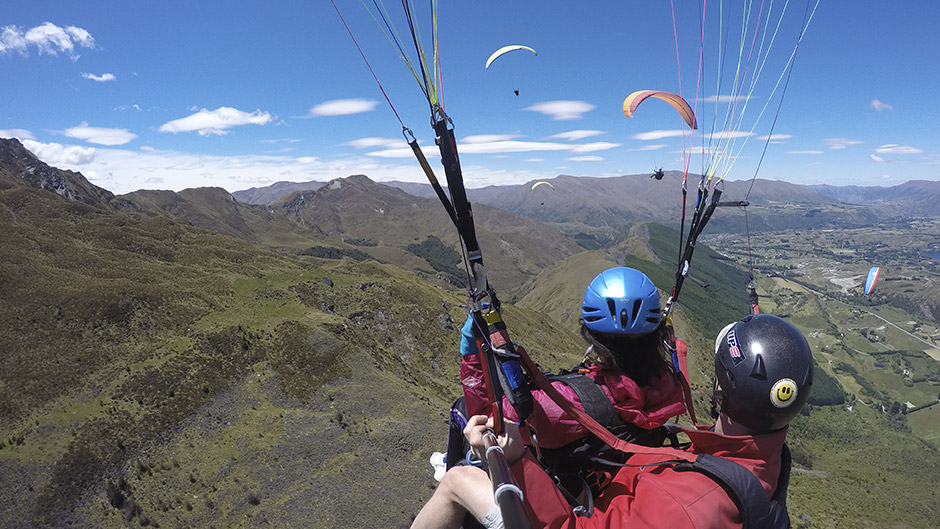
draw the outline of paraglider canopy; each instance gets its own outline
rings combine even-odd
[[[546,185],[554,190],[554,186],[549,182],[545,181],[538,181],[532,185],[531,190],[535,190],[538,186],[542,185]]]
[[[864,294],[869,296],[872,292],[874,287],[880,276],[880,267],[871,267],[868,274],[865,285]]]
[[[623,112],[626,117],[632,117],[637,107],[649,97],[653,97],[665,101],[678,111],[684,120],[689,126],[693,130],[697,129],[696,119],[693,111],[688,103],[681,97],[675,94],[667,92],[654,90],[639,90],[628,95],[623,104]]]
[[[499,57],[508,52],[518,50],[527,50],[531,52],[537,56],[537,52],[532,48],[524,45],[509,45],[500,48],[491,54],[484,65],[487,70],[491,64]]]

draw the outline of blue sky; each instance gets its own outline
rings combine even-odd
[[[713,24],[728,19],[726,28],[740,26],[745,1],[707,1],[703,80],[696,103],[699,44],[699,2],[675,0],[679,63],[669,1],[572,2],[551,0],[506,2],[488,1],[440,3],[439,30],[445,109],[454,120],[467,186],[520,183],[559,175],[611,176],[681,168],[686,158],[693,173],[703,170],[702,153],[724,146],[725,157],[710,166],[733,181],[753,177],[765,143],[768,148],[758,176],[805,184],[894,185],[913,179],[940,180],[940,130],[935,103],[940,70],[940,4],[928,1],[879,1],[821,0],[799,49],[776,124],[774,120],[785,77],[779,77],[796,43],[807,0],[790,0],[773,46],[760,47],[761,34],[731,32],[725,48]],[[233,191],[282,181],[327,180],[361,172],[376,180],[425,181],[400,135],[401,128],[329,1],[289,2],[231,1],[223,3],[118,1],[53,1],[8,3],[0,14],[0,137],[18,137],[46,163],[83,172],[93,183],[118,193],[135,190],[219,186]],[[433,156],[428,106],[415,80],[359,1],[337,2],[402,120]],[[680,116],[662,101],[646,100],[631,119],[622,115],[622,99],[637,89],[680,91],[684,97],[696,108],[700,129],[683,139]],[[768,42],[786,0],[751,1],[751,23],[771,21]],[[505,44],[526,44],[539,52],[513,51],[483,69],[488,55]],[[740,48],[747,74],[735,103],[729,101]],[[399,32],[405,30],[400,2],[385,3]],[[739,118],[732,126],[711,123],[731,106]],[[430,19],[418,20],[429,47]],[[723,48],[726,68],[719,77],[716,62]],[[765,65],[750,91],[754,70]],[[426,15],[427,2],[415,8]]]

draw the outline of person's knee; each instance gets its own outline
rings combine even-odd
[[[456,498],[466,494],[469,490],[475,489],[480,486],[488,487],[488,479],[485,472],[480,469],[470,466],[456,466],[447,471],[439,484],[438,489],[440,493]]]

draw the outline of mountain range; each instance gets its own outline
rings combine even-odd
[[[47,166],[14,140],[0,140],[0,481],[0,527],[405,527],[435,487],[428,458],[446,440],[447,408],[459,392],[456,332],[466,314],[460,250],[453,228],[429,186],[403,183],[380,184],[361,174],[326,182],[231,193],[220,188],[137,192],[115,196],[76,173]],[[940,406],[931,405],[940,371],[912,334],[939,322],[917,322],[903,306],[819,292],[801,263],[776,264],[777,275],[760,277],[762,308],[785,315],[807,333],[818,359],[816,396],[789,434],[795,464],[790,505],[795,527],[934,527],[940,492],[928,486],[940,472]],[[661,182],[642,174],[609,179],[559,176],[546,185],[498,186],[470,191],[474,216],[494,286],[503,294],[505,317],[515,338],[547,369],[570,367],[582,359],[583,345],[575,333],[582,288],[595,273],[617,263],[640,268],[663,288],[673,280],[678,206],[681,175],[669,172]],[[936,219],[938,211],[921,202],[939,189],[934,181],[878,190],[822,188],[758,180],[748,197],[747,182],[726,182],[723,200],[747,200],[750,229],[768,231],[776,260],[787,250],[811,255],[824,251],[769,231],[779,226],[805,228],[836,237],[844,228],[878,248],[879,223],[896,223],[896,233],[906,233],[903,218]],[[676,330],[689,344],[694,399],[701,416],[708,407],[714,331],[740,315],[748,269],[701,243],[674,320]],[[744,227],[738,208],[721,208],[709,230]],[[918,280],[910,274],[887,289],[899,296]],[[937,274],[923,265],[915,274]]]

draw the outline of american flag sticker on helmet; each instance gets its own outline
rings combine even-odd
[[[744,360],[743,356],[739,348],[737,343],[735,330],[732,328],[728,333],[726,338],[728,344],[729,354],[731,358],[734,365],[736,366]]]

